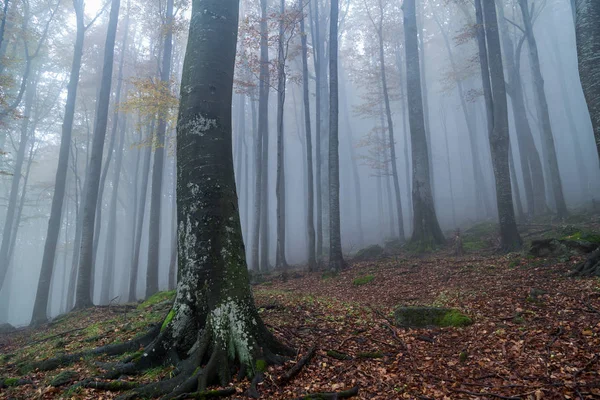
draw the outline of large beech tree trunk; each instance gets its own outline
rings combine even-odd
[[[440,228],[435,209],[431,188],[431,176],[429,170],[429,156],[425,128],[421,87],[415,4],[415,0],[405,0],[403,5],[404,15],[404,27],[406,46],[407,86],[409,113],[409,122],[411,133],[411,139],[413,174],[412,196],[413,200],[413,233],[411,241],[421,247],[427,247],[445,243],[445,238]]]
[[[261,373],[257,369],[257,361],[276,362],[291,350],[280,344],[266,328],[257,312],[250,287],[243,244],[234,175],[232,149],[231,105],[238,18],[238,0],[197,0],[193,4],[187,49],[183,69],[179,115],[177,127],[177,163],[178,251],[179,279],[175,302],[157,338],[147,348],[137,365],[141,367],[179,358],[179,375],[169,381],[162,382],[150,393],[155,396],[162,392],[192,392],[214,381],[226,384],[237,366],[242,375],[254,376]],[[137,392],[146,393],[150,386]]]
[[[592,122],[597,151],[600,158],[600,85],[598,85],[600,78],[600,2],[596,0],[579,0],[575,2],[575,23],[579,71],[582,86]]]

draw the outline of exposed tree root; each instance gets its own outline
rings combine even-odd
[[[4,388],[11,387],[21,386],[29,384],[33,384],[33,381],[28,379],[12,379],[8,378],[10,379],[0,379],[0,389]]]
[[[120,400],[139,398],[151,398],[163,396],[162,399],[195,398],[207,398],[225,396],[234,393],[229,389],[218,391],[205,391],[208,386],[215,383],[226,386],[236,371],[239,378],[246,376],[253,378],[253,384],[248,394],[258,397],[257,385],[260,381],[267,365],[282,363],[289,356],[294,354],[293,350],[277,341],[261,322],[257,324],[250,347],[254,354],[244,354],[243,350],[220,337],[216,337],[214,332],[221,332],[213,329],[209,320],[197,334],[194,342],[181,343],[175,338],[173,324],[165,324],[156,338],[145,348],[143,353],[130,357],[123,362],[114,364],[98,363],[107,372],[101,376],[106,379],[114,379],[124,375],[136,374],[146,369],[159,365],[171,364],[176,366],[175,376],[162,381],[136,387],[120,396]],[[187,334],[180,337],[189,338],[194,330],[186,330]],[[250,356],[251,365],[244,357]],[[233,349],[234,355],[230,354]]]
[[[571,274],[573,276],[600,276],[600,248],[598,248],[592,252],[588,255],[586,260],[577,267]]]
[[[199,399],[201,400],[214,398],[230,396],[236,393],[235,388],[226,388],[226,389],[207,391],[196,392],[190,393],[185,393],[171,399],[176,400],[180,400],[192,398],[193,399]]]
[[[138,350],[142,346],[147,346],[153,339],[157,337],[160,331],[160,326],[155,326],[145,334],[124,343],[106,345],[91,350],[70,354],[63,355],[38,362],[32,365],[32,369],[38,369],[41,371],[47,371],[71,364],[85,357],[105,354],[112,356],[123,354],[127,352]]]
[[[316,347],[312,346],[304,356],[289,370],[281,377],[277,380],[280,385],[288,382],[299,373],[304,366],[311,360],[314,355],[316,351]]]
[[[86,379],[72,386],[75,387],[79,387],[90,388],[109,391],[126,391],[131,390],[139,386],[139,383],[119,380],[107,382],[105,381],[98,381],[91,379]]]
[[[328,399],[332,400],[344,398],[350,398],[358,395],[359,388],[360,387],[356,386],[352,388],[344,391],[336,392],[328,392],[316,393],[310,394],[296,398],[295,400],[328,400]]]

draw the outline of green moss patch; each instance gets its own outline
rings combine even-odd
[[[160,303],[170,301],[174,299],[176,293],[175,289],[171,291],[159,292],[151,296],[138,306],[139,310],[145,309]]]
[[[413,328],[440,327],[463,327],[472,324],[472,319],[455,309],[450,308],[423,306],[408,306],[410,307],[398,306],[394,313],[394,319],[397,326]]]
[[[591,243],[600,243],[600,234],[595,233],[587,231],[577,231],[573,233],[565,236],[560,239],[569,240],[583,241]]]
[[[356,286],[360,286],[365,285],[371,282],[375,279],[375,276],[373,275],[366,275],[364,276],[355,278],[353,281],[353,285]]]
[[[5,380],[4,378],[3,384],[4,386],[9,387],[17,386],[19,379],[17,378],[6,378]]]
[[[77,379],[78,375],[76,371],[66,370],[61,372],[50,381],[50,385],[54,387],[56,387],[64,385],[69,383]]]
[[[267,365],[266,361],[262,359],[258,359],[255,363],[255,370],[258,372],[262,373],[266,372],[267,369]]]
[[[175,314],[175,310],[173,309],[171,309],[164,321],[161,327],[161,332],[163,331],[172,320]]]

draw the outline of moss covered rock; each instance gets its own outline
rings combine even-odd
[[[384,248],[379,245],[372,245],[358,251],[353,258],[354,261],[365,261],[376,260],[382,257],[384,253]]]
[[[394,313],[394,319],[397,326],[402,327],[414,328],[437,327],[460,327],[469,325],[473,322],[469,317],[456,310],[457,309],[426,306],[398,306]]]
[[[51,380],[50,385],[54,387],[56,387],[64,385],[69,383],[77,379],[78,375],[77,372],[69,370],[65,370],[60,373]]]
[[[3,323],[1,324],[0,325],[0,334],[10,333],[16,331],[16,328],[11,325],[12,324],[7,323]]]

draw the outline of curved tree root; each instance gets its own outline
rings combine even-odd
[[[350,398],[358,395],[359,388],[360,387],[356,386],[352,388],[344,391],[336,392],[328,392],[316,393],[310,394],[296,398],[295,400],[323,400],[332,399],[330,400],[345,398]]]
[[[232,394],[236,391],[231,389],[212,391],[205,391],[211,383],[218,383],[222,386],[227,385],[231,380],[234,371],[238,370],[238,377],[250,376],[254,378],[252,387],[249,391],[250,395],[258,396],[256,385],[262,377],[262,368],[269,364],[281,363],[285,360],[284,356],[292,355],[293,350],[277,342],[268,331],[264,332],[256,338],[253,347],[256,351],[254,357],[257,361],[256,365],[249,366],[242,363],[238,355],[232,358],[225,350],[220,342],[214,338],[208,322],[189,350],[186,358],[180,361],[172,346],[172,337],[167,329],[163,330],[158,336],[145,350],[141,356],[129,362],[116,364],[98,364],[107,371],[102,378],[116,378],[122,375],[134,374],[157,365],[162,365],[172,362],[177,368],[177,375],[169,379],[139,386],[117,398],[121,400],[127,400],[137,398],[162,397],[162,399],[201,398],[221,397]]]
[[[577,267],[571,274],[571,276],[600,276],[600,248],[599,248],[589,254],[586,260]]]
[[[145,334],[124,343],[106,345],[91,350],[70,354],[60,356],[41,361],[33,364],[31,368],[43,371],[47,371],[71,364],[85,357],[105,354],[112,356],[123,354],[127,352],[138,350],[142,346],[146,346],[152,342],[159,334],[160,330],[160,326],[157,325],[151,329]]]
[[[124,381],[120,380],[107,382],[103,381],[98,381],[91,379],[86,379],[72,386],[75,387],[79,387],[90,388],[109,391],[126,391],[131,390],[138,387],[140,383],[134,382]]]
[[[174,400],[180,400],[192,398],[193,399],[199,399],[201,400],[214,398],[230,396],[236,393],[235,388],[226,388],[226,389],[206,391],[197,392],[189,393],[184,393],[176,397],[171,398]]]
[[[307,363],[311,360],[314,355],[316,351],[316,347],[312,346],[304,356],[289,370],[282,376],[277,380],[280,385],[287,383],[296,376]]]

